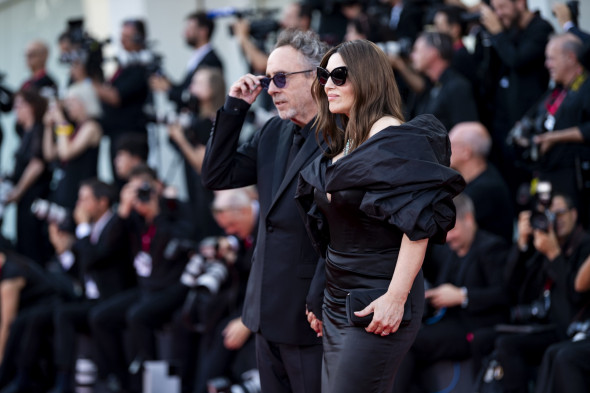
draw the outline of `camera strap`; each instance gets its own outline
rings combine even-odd
[[[545,107],[548,113],[552,116],[554,116],[563,102],[567,94],[567,89],[561,88],[555,88],[548,98],[545,103]]]

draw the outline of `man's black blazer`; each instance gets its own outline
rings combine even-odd
[[[83,276],[88,276],[94,280],[98,288],[101,299],[106,299],[134,285],[135,277],[128,239],[124,224],[117,214],[113,214],[101,233],[96,244],[92,244],[89,236],[77,240],[74,246],[74,251],[79,262],[79,268]]]
[[[208,52],[197,66],[187,72],[184,79],[180,84],[172,86],[169,92],[169,99],[177,104],[177,108],[186,107],[189,101],[189,96],[185,97],[185,92],[187,92],[192,81],[194,75],[198,69],[205,66],[223,69],[223,66],[221,61],[213,49]]]
[[[267,340],[294,345],[304,345],[319,344],[320,342],[306,320],[305,311],[306,298],[318,261],[318,256],[312,245],[294,200],[299,171],[321,153],[312,129],[290,168],[285,169],[295,125],[289,121],[274,117],[247,143],[238,148],[239,134],[247,112],[247,105],[240,100],[244,107],[230,114],[222,109],[218,112],[214,130],[208,144],[202,170],[202,179],[205,185],[212,189],[224,189],[241,187],[256,184],[259,192],[260,214],[257,238],[242,317],[244,322],[252,331],[261,333]],[[312,128],[310,123],[305,128]]]

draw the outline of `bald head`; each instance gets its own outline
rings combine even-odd
[[[572,55],[576,60],[582,57],[584,49],[584,45],[580,38],[570,33],[565,33],[554,36],[550,39],[550,43],[553,43],[561,49],[563,54]]]
[[[39,71],[45,68],[45,64],[47,60],[49,51],[47,45],[41,41],[33,41],[27,46],[26,53],[26,58],[27,64],[32,73]]]
[[[257,213],[253,208],[253,195],[251,189],[247,188],[240,188],[238,189],[223,190],[215,192],[215,198],[213,204],[213,211],[214,217],[219,226],[229,235],[234,235],[240,238],[244,239],[251,235],[257,220]]]
[[[452,146],[460,144],[470,149],[473,155],[484,158],[488,157],[491,147],[491,139],[488,131],[480,122],[462,122],[453,127],[449,133],[449,137]]]

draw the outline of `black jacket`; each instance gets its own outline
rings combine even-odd
[[[286,162],[291,144],[295,125],[289,121],[274,117],[247,143],[238,148],[239,132],[243,124],[249,106],[243,100],[229,100],[240,102],[230,114],[223,109],[218,112],[214,130],[208,144],[202,171],[202,178],[205,185],[213,189],[236,188],[254,184],[258,186],[260,209],[259,228],[242,318],[245,325],[255,332],[259,332],[269,341],[297,345],[319,344],[320,340],[310,328],[305,316],[306,297],[318,262],[318,256],[311,243],[294,201],[298,172],[321,153],[310,124],[305,127],[310,129],[309,135],[294,160],[292,166],[285,171]]]

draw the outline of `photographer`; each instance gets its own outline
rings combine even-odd
[[[543,67],[545,46],[553,30],[550,24],[528,8],[526,0],[491,0],[492,9],[483,3],[480,6],[481,15],[480,22],[486,30],[482,37],[483,50],[479,75],[481,87],[487,89],[482,93],[482,101],[488,104],[481,115],[492,135],[493,147],[492,161],[496,164],[506,179],[515,179],[509,185],[514,192],[526,175],[520,173],[521,179],[516,179],[513,162],[513,154],[505,143],[507,132],[541,96],[549,80],[547,70]]]
[[[52,200],[59,205],[71,210],[75,208],[78,190],[82,181],[97,176],[98,149],[102,135],[102,128],[96,120],[101,113],[100,103],[90,82],[86,80],[72,85],[68,90],[64,105],[67,117],[58,105],[52,105],[44,117],[43,156],[47,162],[56,161],[57,163],[53,176]]]
[[[411,56],[414,69],[427,77],[425,89],[418,94],[414,103],[411,108],[411,116],[428,113],[435,115],[449,131],[457,123],[468,121],[478,121],[478,115],[471,86],[468,80],[450,67],[453,55],[453,45],[451,37],[446,34],[435,32],[425,32],[420,35],[416,41]]]
[[[471,199],[466,194],[461,194],[453,199],[457,213],[455,226],[447,235],[445,245],[433,247],[427,262],[431,267],[436,266],[436,277],[432,278],[433,287],[425,291],[425,297],[440,319],[434,318],[425,322],[407,356],[402,363],[402,371],[397,375],[406,375],[396,381],[396,392],[402,393],[411,391],[409,383],[422,381],[422,377],[410,382],[413,372],[418,372],[424,367],[442,360],[464,360],[476,355],[474,374],[479,367],[479,349],[480,333],[485,331],[494,324],[505,321],[507,314],[507,306],[508,300],[504,294],[502,275],[507,249],[506,243],[499,237],[478,228],[475,218],[476,213]]]
[[[115,171],[117,178],[128,181],[133,169],[141,165],[145,166],[147,164],[149,149],[148,143],[146,139],[143,135],[135,133],[125,133],[119,139],[116,148],[116,154],[114,162]]]
[[[550,346],[545,353],[537,381],[536,393],[582,393],[587,391],[590,386],[590,370],[588,360],[590,352],[590,255],[577,272],[575,282],[575,290],[584,296],[585,301],[568,329],[569,340]]]
[[[259,209],[257,200],[256,202],[246,188],[217,191],[212,206],[213,214],[219,226],[223,228],[226,234],[235,236],[240,240],[235,261],[228,266],[230,273],[230,285],[222,292],[211,300],[211,304],[224,305],[224,310],[220,320],[216,322],[212,330],[203,337],[197,382],[196,393],[203,393],[207,391],[206,382],[215,377],[225,376],[235,383],[240,381],[239,375],[248,370],[256,368],[256,364],[253,337],[250,330],[242,323],[240,315],[242,310],[255,242]]]
[[[124,133],[133,132],[140,133],[147,136],[147,118],[144,112],[143,108],[149,93],[148,78],[146,65],[154,55],[146,47],[147,33],[145,24],[142,20],[133,19],[123,22],[120,40],[123,50],[117,57],[118,67],[116,71],[109,80],[104,83],[94,82],[94,87],[102,105],[103,114],[101,118],[101,125],[105,134],[110,137],[111,147],[111,164],[114,165],[115,149],[119,137]]]
[[[55,386],[51,393],[68,392],[72,390],[72,379],[75,368],[77,333],[89,333],[88,315],[91,309],[101,302],[133,286],[135,279],[132,269],[130,248],[126,240],[124,222],[110,209],[116,197],[113,187],[95,179],[84,181],[79,190],[77,203],[73,215],[77,224],[76,233],[77,240],[72,247],[80,273],[80,278],[84,285],[84,298],[79,301],[60,305],[56,309],[54,313],[55,337],[56,348],[55,361],[58,371]]]
[[[257,31],[252,30],[252,25],[246,18],[238,18],[232,26],[232,30],[250,66],[250,71],[255,74],[264,74],[266,70],[268,55],[261,47],[262,42],[255,42],[252,36],[256,36],[259,41],[262,38]],[[292,2],[284,7],[279,24],[282,29],[294,29],[304,31],[310,30],[312,8],[302,2]]]
[[[502,237],[507,243],[511,244],[515,216],[508,186],[495,167],[489,163],[487,158],[491,149],[491,138],[486,128],[481,123],[473,122],[464,122],[458,124],[449,131],[449,137],[451,144],[451,167],[461,173],[467,184],[464,191],[472,200],[474,205],[478,227]]]
[[[585,163],[590,164],[590,81],[588,81],[588,72],[578,60],[583,48],[581,41],[570,33],[554,36],[547,45],[546,54],[546,65],[556,86],[548,91],[539,104],[531,108],[526,117],[534,120],[534,128],[528,131],[532,138],[533,148],[538,149],[540,156],[536,169],[540,179],[551,182],[555,191],[571,196],[578,211],[581,221],[586,229],[590,223],[590,214],[587,202],[590,196],[590,169],[583,170]]]
[[[520,212],[518,224],[518,240],[509,254],[506,273],[508,289],[511,298],[513,322],[530,327],[535,333],[514,333],[501,335],[495,342],[497,358],[503,369],[504,376],[502,382],[506,392],[527,392],[528,378],[528,368],[539,365],[542,356],[548,346],[567,337],[566,330],[580,304],[580,297],[574,290],[574,281],[577,270],[590,253],[590,237],[577,223],[577,212],[568,196],[556,194],[551,200],[548,212],[540,211],[535,215],[530,211]]]
[[[185,24],[184,36],[186,44],[193,50],[193,52],[187,64],[187,72],[182,82],[177,85],[172,84],[169,80],[162,76],[154,75],[150,76],[150,85],[152,90],[166,92],[170,100],[176,104],[177,111],[190,106],[191,102],[189,88],[195,72],[201,67],[206,66],[223,69],[223,65],[214,50],[210,42],[215,26],[213,19],[208,18],[206,13],[202,12],[196,12],[187,16]],[[192,107],[190,109],[194,110],[196,108]]]
[[[90,321],[93,338],[97,348],[97,360],[99,379],[115,390],[128,385],[127,376],[128,364],[122,343],[122,330],[127,326],[130,332],[132,356],[140,366],[143,360],[157,359],[154,332],[171,319],[173,314],[182,304],[188,289],[179,282],[187,260],[185,254],[166,258],[165,250],[170,240],[177,238],[190,238],[193,232],[183,205],[176,199],[164,198],[163,187],[154,171],[146,166],[139,166],[132,171],[129,182],[122,188],[117,215],[125,224],[127,232],[126,240],[130,245],[139,288],[124,292],[112,297],[93,308],[90,314]]]
[[[46,88],[52,92],[47,94],[55,96],[57,92],[57,86],[52,77],[48,75],[45,68],[49,53],[47,45],[41,41],[37,40],[28,44],[25,54],[27,67],[29,68],[31,75],[21,86],[19,90],[22,90],[30,88],[36,89],[38,93],[44,93]]]
[[[173,144],[179,151],[184,161],[184,170],[187,189],[194,220],[198,223],[197,228],[196,241],[208,236],[217,235],[222,233],[211,215],[210,206],[213,199],[213,193],[205,188],[202,183],[200,174],[208,139],[218,110],[224,103],[226,90],[222,72],[219,68],[213,68],[204,65],[195,72],[189,89],[192,96],[199,100],[199,113],[192,113],[190,125],[184,129],[179,123],[173,124],[168,127],[168,133]]]

